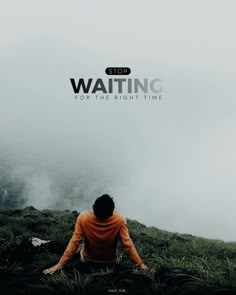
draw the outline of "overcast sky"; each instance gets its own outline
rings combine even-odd
[[[22,178],[26,182],[25,205],[33,205],[39,208],[54,207],[57,199],[62,207],[90,208],[93,199],[100,194],[108,192],[114,197],[118,209],[126,216],[163,229],[228,240],[236,240],[235,225],[236,189],[235,185],[236,171],[236,101],[235,79],[236,75],[235,1],[180,1],[102,1],[3,1],[0,13],[0,77],[1,81],[0,94],[0,149],[2,157],[16,163],[12,172],[16,178]],[[130,102],[75,101],[69,78],[104,77],[104,69],[108,66],[130,66],[133,78],[158,78],[164,81],[163,101]],[[83,196],[72,203],[60,197],[57,174],[64,178],[73,179],[74,193],[83,192]]]

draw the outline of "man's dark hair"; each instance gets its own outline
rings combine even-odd
[[[113,215],[113,213],[115,206],[114,202],[112,197],[111,197],[107,194],[103,194],[102,196],[98,197],[95,201],[93,205],[93,210],[96,217],[100,219],[104,219],[109,217]]]

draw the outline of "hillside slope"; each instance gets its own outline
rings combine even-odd
[[[183,234],[172,233],[152,227],[147,227],[133,220],[128,220],[130,234],[140,255],[149,267],[149,271],[140,271],[134,268],[120,249],[120,265],[113,270],[105,269],[91,269],[84,265],[79,265],[76,257],[66,266],[64,270],[48,276],[42,274],[43,269],[57,262],[63,253],[72,234],[78,213],[74,211],[46,210],[40,211],[32,207],[28,207],[24,209],[0,209],[0,279],[2,294],[120,294],[225,294],[236,294],[236,243],[228,243],[218,240],[211,240]],[[36,238],[51,242],[39,245]]]

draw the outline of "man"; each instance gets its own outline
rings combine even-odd
[[[76,222],[74,233],[62,257],[56,265],[43,271],[44,274],[51,274],[60,269],[71,259],[73,255],[77,252],[83,238],[84,236],[84,242],[80,251],[81,261],[88,262],[106,264],[117,263],[117,254],[118,256],[117,245],[118,239],[120,239],[123,250],[134,264],[141,269],[148,269],[139,256],[133,243],[129,235],[126,219],[121,216],[117,211],[114,211],[115,207],[114,201],[109,195],[105,194],[96,199],[93,206],[93,211],[82,211],[79,215]]]

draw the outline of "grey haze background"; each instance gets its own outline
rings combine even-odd
[[[1,197],[5,202],[10,195],[10,187],[14,185],[18,201],[22,206],[32,205],[38,208],[66,208],[73,209],[90,208],[92,201],[101,193],[108,192],[114,197],[118,208],[126,216],[163,229],[228,240],[236,240],[235,196],[236,156],[235,152],[236,144],[235,132],[236,122],[235,81],[236,67],[234,30],[236,26],[234,1],[123,1],[101,1],[1,1],[0,51],[1,99],[0,117]],[[76,102],[69,81],[69,77],[101,77],[106,66],[131,66],[133,77],[158,77],[164,80],[164,93],[162,102]]]

